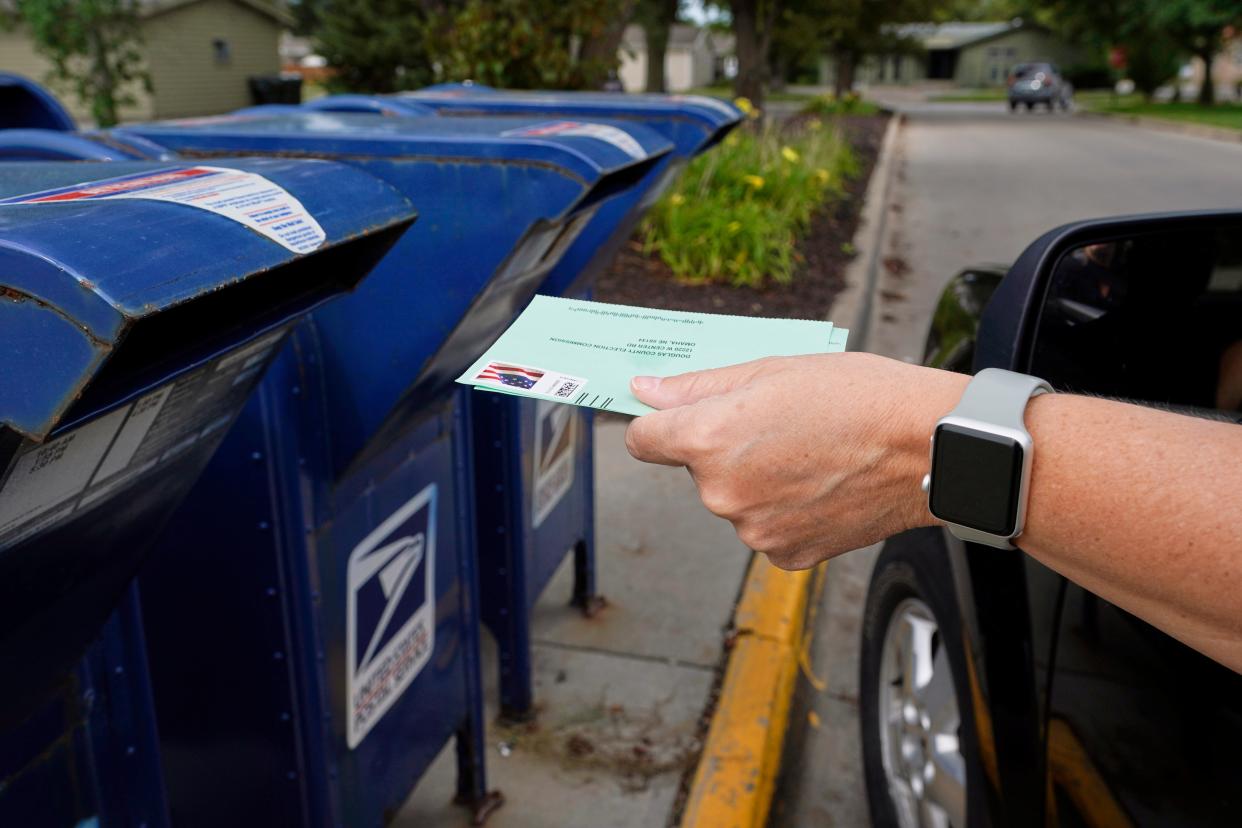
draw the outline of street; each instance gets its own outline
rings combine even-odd
[[[1063,223],[1087,218],[1158,211],[1237,207],[1242,203],[1242,145],[1154,131],[1102,119],[1042,113],[1010,115],[1001,103],[929,104],[907,93],[879,91],[872,96],[898,110],[906,119],[896,135],[884,225],[879,244],[878,265],[868,336],[850,347],[919,362],[929,319],[942,285],[963,267],[979,263],[1010,263],[1035,237]],[[791,726],[805,729],[790,740],[801,748],[787,755],[782,782],[772,807],[773,826],[855,826],[868,823],[857,719],[857,646],[861,611],[876,547],[842,556],[830,562],[823,596],[816,615],[809,664],[805,664]]]

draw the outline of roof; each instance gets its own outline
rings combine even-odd
[[[709,46],[707,29],[689,24],[675,23],[670,28],[667,48],[671,50],[676,49],[693,49],[702,44]],[[645,31],[641,24],[632,23],[626,26],[622,40],[622,49],[633,52],[642,52],[646,50],[646,38]]]
[[[291,26],[295,23],[293,17],[282,0],[231,0],[241,5],[246,6],[283,26]],[[184,6],[188,6],[203,0],[139,0],[140,16],[145,18],[155,16]]]
[[[887,28],[889,32],[899,37],[917,41],[925,48],[931,50],[956,49],[1029,26],[1020,19],[1016,18],[1010,21],[969,23],[963,22],[897,24]]]

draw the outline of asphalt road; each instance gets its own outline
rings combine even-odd
[[[1061,224],[1087,218],[1158,211],[1242,207],[1242,144],[1171,134],[1094,118],[1039,112],[1010,115],[1002,104],[931,104],[890,100],[906,117],[894,147],[894,176],[890,190],[868,341],[850,346],[918,362],[932,309],[944,283],[963,267],[982,262],[1010,263],[1040,234]],[[857,723],[857,643],[861,609],[876,548],[852,553],[832,561],[814,625],[816,632],[792,722],[802,747],[788,758],[772,814],[774,826],[855,826],[867,824]]]

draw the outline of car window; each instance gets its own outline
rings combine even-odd
[[[1237,225],[1226,228],[1157,234],[1077,248],[1064,255],[1053,274],[1043,305],[1029,371],[1062,388],[1170,406],[1236,412],[1242,410],[1242,243]]]

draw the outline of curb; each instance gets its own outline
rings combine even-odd
[[[735,643],[730,655],[718,702],[682,816],[681,828],[756,828],[766,823],[780,763],[802,642],[810,583],[815,569],[793,572],[778,569],[761,555],[754,555],[735,616]]]
[[[869,333],[873,300],[877,281],[888,214],[887,206],[897,168],[894,162],[894,149],[906,117],[899,112],[892,112],[884,135],[876,164],[866,190],[860,223],[852,243],[860,255],[850,262],[844,274],[846,287],[833,303],[832,314],[839,319],[847,320],[850,333],[850,350],[863,350]]]
[[[1242,142],[1242,130],[1143,116],[1087,110],[1076,110],[1076,116],[1100,120],[1109,120],[1164,133],[1183,135],[1236,144]]]
[[[734,616],[735,641],[726,666],[718,701],[680,821],[681,828],[758,828],[766,824],[781,762],[800,659],[807,642],[805,638],[811,590],[826,564],[804,571],[785,571],[774,566],[763,555],[754,554]],[[855,238],[855,248],[866,253],[852,261],[846,273],[847,287],[834,305],[834,316],[850,319],[855,351],[865,341],[880,258],[879,246],[885,228],[886,206],[895,169],[891,159],[903,116],[891,116],[866,193],[862,217]]]

